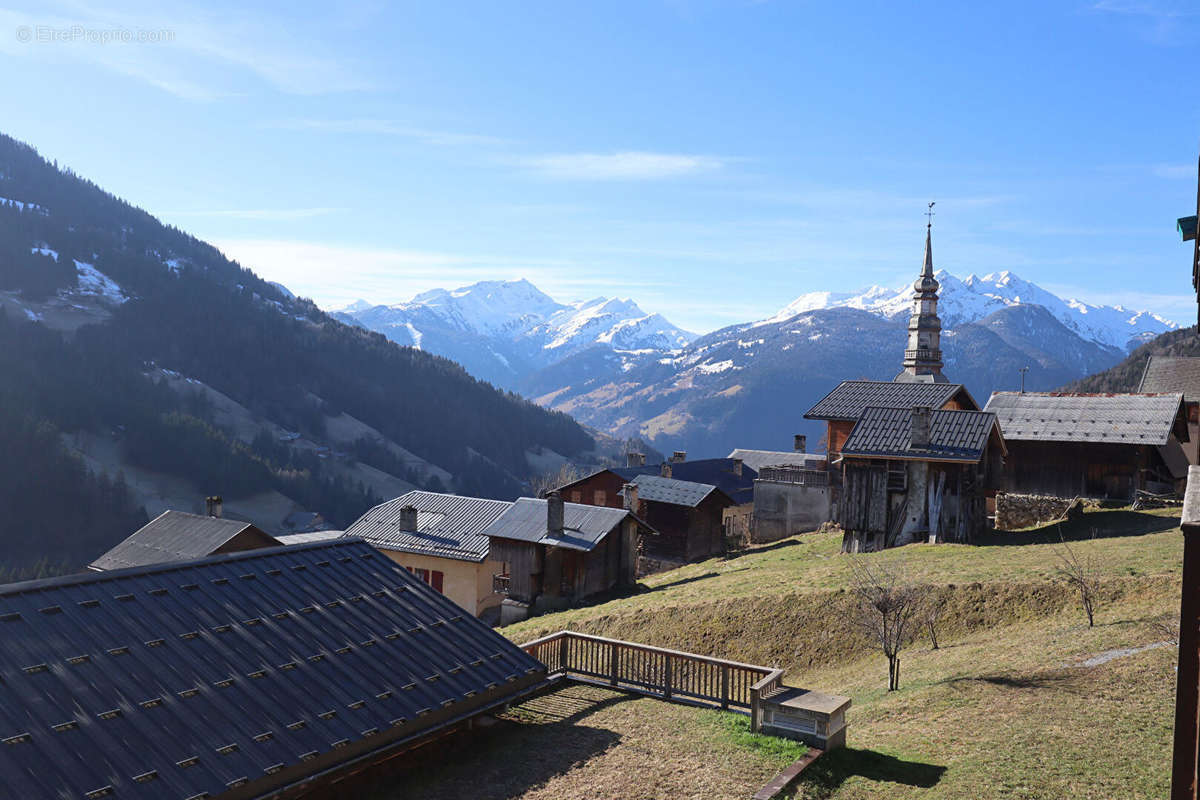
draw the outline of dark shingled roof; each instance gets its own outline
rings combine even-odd
[[[0,587],[0,777],[4,796],[26,800],[111,796],[136,800],[201,797],[253,798],[343,763],[426,736],[460,718],[524,695],[544,682],[545,667],[359,539],[214,556],[203,560],[18,583]]]
[[[688,507],[696,507],[715,492],[730,505],[734,502],[714,485],[661,477],[656,475],[639,475],[630,481],[638,487],[638,500],[663,503]]]
[[[1200,357],[1184,357],[1150,356],[1147,362],[1138,391],[1142,393],[1182,393],[1188,402],[1200,402]]]
[[[757,476],[757,471],[743,463],[741,476],[735,474],[734,458],[714,458],[689,460],[668,463],[672,471],[671,477],[680,480],[709,484],[717,487],[739,504],[753,502],[753,484]],[[640,475],[660,475],[662,464],[617,468],[612,470],[628,481]]]
[[[1175,427],[1186,440],[1186,427],[1176,428],[1183,398],[1182,394],[1093,394],[996,392],[991,397],[985,409],[996,414],[1004,439],[1011,441],[1020,440],[1164,445],[1169,439]]]
[[[510,502],[423,491],[413,491],[372,508],[348,529],[344,535],[362,537],[379,549],[420,554],[481,563],[489,553],[488,538],[482,532],[511,506]],[[398,528],[401,509],[408,504],[418,510],[416,531],[403,531]]]
[[[591,551],[607,535],[619,526],[630,514],[628,510],[573,503],[564,503],[564,530],[561,535],[553,534],[547,530],[547,500],[524,497],[516,501],[482,532],[485,536],[509,539],[568,548],[583,551]]]
[[[804,415],[805,419],[843,421],[856,421],[867,407],[880,407],[909,409],[920,406],[939,408],[961,393],[971,410],[977,410],[977,405],[962,384],[911,382],[898,383],[887,381],[843,381]]]
[[[110,570],[175,561],[192,560],[217,553],[234,538],[248,531],[256,546],[277,546],[280,542],[247,522],[167,510],[95,560],[89,567],[94,570]]]
[[[917,448],[910,446],[912,409],[870,407],[865,410],[842,448],[843,456],[857,456],[927,460],[977,462],[981,459],[996,420],[995,414],[980,411],[932,410],[930,425],[930,442],[928,446]]]

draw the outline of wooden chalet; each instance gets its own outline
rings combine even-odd
[[[488,537],[482,532],[511,506],[510,502],[423,491],[413,491],[371,509],[345,531],[345,536],[363,538],[394,561],[475,616],[497,613],[502,597],[493,592],[493,575],[502,571],[502,565],[490,556]]]
[[[519,614],[518,606],[561,607],[599,593],[633,585],[635,581],[640,535],[654,532],[628,510],[564,502],[556,491],[545,499],[519,498],[481,532],[489,539],[490,558],[502,565],[495,577],[495,590],[509,600],[506,606],[510,614]]]
[[[1137,393],[1182,393],[1188,429],[1188,440],[1185,447],[1181,445],[1189,464],[1200,465],[1200,357],[1149,356]]]
[[[733,500],[717,486],[653,475],[637,475],[623,489],[624,498],[640,518],[645,520],[659,535],[645,539],[643,551],[647,559],[675,563],[680,563],[704,559],[725,552],[724,511],[735,505]]]
[[[279,546],[281,542],[248,522],[169,510],[164,512],[92,562],[87,569],[101,571],[196,559],[206,556]]]
[[[1068,498],[1081,497],[1133,500],[1139,489],[1156,493],[1173,491],[1186,479],[1187,461],[1181,446],[1189,438],[1183,394],[1097,394],[994,392],[985,410],[995,413],[1009,450],[1002,488],[1006,491]]]
[[[844,532],[843,550],[847,552],[873,551],[917,541],[969,542],[987,526],[987,498],[995,494],[1006,448],[994,413],[917,407],[910,409],[871,407],[865,409],[841,448],[843,483],[835,515]]]
[[[231,800],[272,797],[359,797],[364,786],[354,784],[357,773],[469,723],[475,717],[524,698],[548,685],[545,666],[362,541],[343,539],[0,586],[0,675],[5,699],[0,708],[4,798],[46,798],[207,798]]]
[[[804,415],[805,419],[827,422],[826,442],[828,458],[831,466],[841,453],[843,445],[867,407],[879,407],[908,410],[917,407],[926,407],[937,410],[963,410],[976,411],[980,408],[963,385],[952,383],[878,381],[863,380],[850,380],[842,382]]]
[[[567,502],[615,508],[625,508],[621,492],[627,479],[608,468],[604,468],[593,472],[577,480],[556,488],[561,497]]]

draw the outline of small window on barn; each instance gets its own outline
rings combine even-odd
[[[582,502],[582,494],[581,490],[572,490],[570,493],[570,502],[574,502],[577,503]]]
[[[593,504],[599,506],[603,506],[607,504],[606,490],[595,490],[593,494]]]
[[[906,466],[904,462],[894,461],[888,463],[888,472],[887,489],[890,491],[904,491],[907,487],[906,477],[907,478]]]

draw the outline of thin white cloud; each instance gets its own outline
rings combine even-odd
[[[537,155],[515,159],[514,163],[543,176],[556,179],[605,181],[650,180],[674,178],[721,169],[729,160],[717,156],[662,153],[639,151],[621,151],[612,153],[573,153]]]
[[[1195,178],[1197,173],[1197,166],[1192,164],[1156,164],[1151,167],[1152,174],[1158,177],[1172,179],[1188,179]]]
[[[204,217],[227,218],[263,221],[292,221],[309,219],[347,211],[345,207],[315,207],[307,208],[253,209],[231,209],[163,212],[163,217]]]
[[[287,120],[264,124],[264,127],[293,130],[309,130],[333,133],[393,136],[418,140],[428,144],[440,146],[489,145],[504,144],[506,140],[486,135],[438,130],[408,125],[394,120],[361,118],[357,119],[311,119]]]

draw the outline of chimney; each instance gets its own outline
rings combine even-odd
[[[733,461],[732,468],[733,474],[738,477],[741,477],[743,473],[743,460],[739,458],[735,458],[731,460]]]
[[[660,476],[664,478],[672,478],[672,468],[670,463],[665,462],[660,465]]]
[[[628,452],[626,455],[626,467],[636,467],[645,465],[645,454],[638,452]]]
[[[408,532],[418,531],[417,520],[418,511],[413,505],[409,504],[401,508],[399,520],[397,524],[398,530]]]
[[[220,495],[206,497],[206,513],[208,517],[221,518],[223,510],[223,500]]]
[[[563,501],[561,495],[558,491],[550,491],[547,496],[547,530],[552,534],[561,535],[564,528],[564,520],[565,510]]]
[[[911,419],[910,445],[914,448],[923,448],[930,445],[932,408],[927,406],[918,406],[912,408]]]
[[[685,462],[686,458],[686,451],[675,450],[669,460],[673,463],[680,463]]]
[[[637,515],[638,511],[638,488],[636,484],[632,483],[625,483],[623,488],[624,498],[624,508]]]
[[[796,434],[794,437],[794,452],[805,453],[806,451],[806,435]]]

